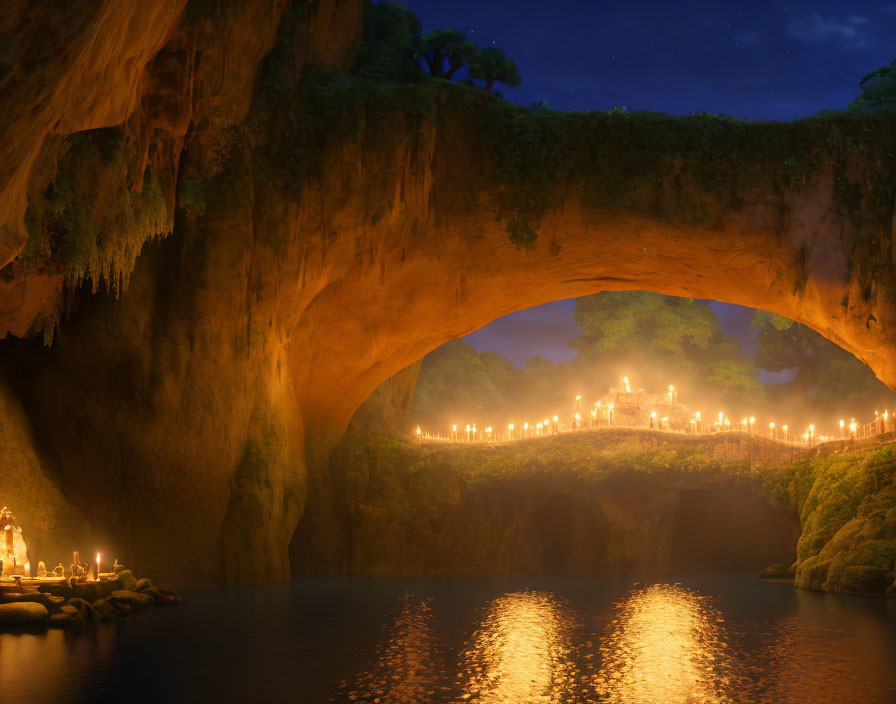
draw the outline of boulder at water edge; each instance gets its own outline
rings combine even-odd
[[[0,627],[14,627],[38,625],[45,623],[49,617],[49,613],[44,605],[36,602],[13,602],[15,603],[0,604]]]

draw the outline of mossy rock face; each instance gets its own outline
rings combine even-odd
[[[802,459],[793,464],[793,480],[790,487],[794,502],[799,506],[802,528],[798,549],[797,585],[804,588],[853,594],[894,596],[893,577],[896,561],[896,444],[890,443]]]
[[[133,609],[139,609],[151,607],[154,602],[152,596],[144,593],[126,590],[117,590],[112,592],[109,598],[112,603],[117,607],[123,604]]]
[[[858,595],[884,595],[894,579],[894,573],[880,568],[864,565],[857,565],[846,568],[838,584],[842,587],[841,591]]]
[[[817,175],[835,172],[831,197],[847,228],[856,256],[867,268],[866,278],[891,266],[872,246],[882,224],[892,217],[893,160],[885,157],[896,145],[892,115],[840,111],[788,123],[744,121],[705,113],[682,117],[646,112],[629,113],[533,110],[514,105],[478,88],[421,76],[417,81],[394,82],[316,69],[291,79],[282,75],[292,38],[283,36],[262,67],[249,133],[264,135],[256,163],[266,170],[271,182],[297,195],[305,179],[315,174],[331,149],[347,141],[359,141],[369,154],[381,154],[404,142],[413,153],[426,126],[452,132],[452,142],[466,145],[481,158],[481,170],[469,180],[495,197],[499,217],[513,245],[529,250],[539,236],[540,221],[573,188],[596,207],[656,217],[685,226],[716,226],[731,214],[745,211],[759,194],[783,219],[790,216],[793,196]]]
[[[138,581],[130,570],[122,570],[117,575],[118,585],[117,589],[131,591],[136,591],[137,589]]]
[[[111,127],[77,133],[65,139],[53,163],[42,169],[47,175],[43,182],[32,184],[25,220],[29,236],[18,261],[27,269],[38,268],[52,258],[61,266],[70,284],[77,285],[90,278],[94,292],[102,285],[118,293],[126,286],[137,257],[147,240],[167,234],[171,229],[172,218],[166,203],[165,192],[169,186],[167,173],[146,169],[139,146],[129,139],[123,128]]]
[[[34,626],[38,626],[46,623],[49,618],[49,613],[46,607],[42,604],[35,602],[18,602],[14,603],[0,604],[0,628],[13,628]]]
[[[117,619],[122,615],[111,603],[108,599],[105,598],[94,601],[92,607],[99,616],[105,621]]]
[[[93,607],[89,602],[81,598],[76,597],[69,600],[62,609],[65,609],[66,607],[75,608],[82,617],[87,620],[100,620],[101,616]]]
[[[132,591],[141,592],[155,587],[149,578],[141,578],[131,587],[122,587],[124,588],[131,589]]]

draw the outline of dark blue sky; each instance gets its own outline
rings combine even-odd
[[[750,119],[790,120],[811,115],[825,108],[844,108],[857,96],[860,77],[896,58],[896,2],[865,0],[841,2],[795,0],[660,2],[613,2],[589,0],[404,0],[403,4],[418,15],[425,31],[450,27],[468,34],[478,45],[499,47],[518,64],[524,83],[517,89],[498,87],[507,99],[525,105],[544,99],[557,110],[606,109],[617,106],[678,114],[702,110]],[[579,333],[569,320],[575,302],[557,302],[504,317],[466,338],[479,349],[494,349],[519,364],[536,353],[557,360],[571,358],[568,341]],[[745,341],[744,352],[751,353],[750,313],[727,304],[713,304],[725,330]]]

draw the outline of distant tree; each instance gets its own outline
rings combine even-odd
[[[452,422],[463,423],[484,419],[502,405],[502,396],[496,387],[489,370],[473,347],[461,340],[454,340],[439,347],[424,358],[421,368],[412,404],[411,413],[416,422],[425,424],[434,429],[443,429]]]
[[[669,351],[678,353],[683,351],[685,343],[701,348],[706,348],[711,338],[718,330],[718,322],[713,313],[706,305],[697,304],[693,300],[666,296],[656,293],[636,291],[632,292],[606,292],[578,299],[573,318],[574,323],[584,332],[586,344],[600,350],[606,350],[632,344],[649,351]]]
[[[497,81],[512,87],[518,87],[522,81],[515,63],[501,51],[495,48],[488,47],[483,49],[471,62],[469,70],[469,75],[471,79],[484,81],[485,90],[491,91]]]
[[[783,316],[758,310],[750,324],[759,329],[759,346],[755,358],[757,367],[773,372],[795,369],[795,375],[790,384],[793,392],[813,402],[855,405],[861,408],[868,402],[887,401],[893,402],[896,398],[888,388],[874,376],[873,372],[858,359],[815,331]]]
[[[862,110],[896,109],[896,59],[891,64],[870,73],[863,77],[860,83],[861,95],[854,101],[850,107]]]
[[[421,71],[415,59],[415,49],[422,27],[417,17],[403,6],[395,2],[371,2],[366,2],[362,37],[357,47],[355,65],[356,71],[363,74],[386,79],[398,80],[411,79]]]
[[[416,38],[414,48],[414,57],[424,62],[429,72],[433,76],[451,80],[458,70],[474,61],[479,56],[478,47],[465,36],[454,29],[447,29],[434,31]]]
[[[620,367],[641,375],[645,387],[659,389],[666,383],[689,383],[703,391],[734,394],[731,399],[753,397],[763,390],[757,378],[758,371],[750,359],[739,353],[740,343],[721,331],[715,315],[706,303],[648,292],[604,292],[577,300],[573,320],[585,335],[572,341],[571,346],[579,351],[574,365],[601,370],[614,381]]]

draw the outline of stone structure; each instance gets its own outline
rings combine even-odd
[[[23,537],[22,529],[11,510],[4,506],[0,511],[0,563],[2,563],[2,576],[30,576],[30,566],[27,547]]]

